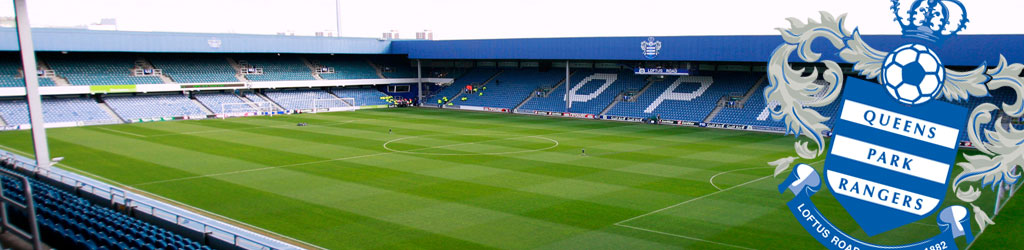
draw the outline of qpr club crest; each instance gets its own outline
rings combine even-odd
[[[773,120],[785,123],[786,131],[800,138],[795,144],[797,156],[786,157],[772,162],[776,177],[793,167],[786,180],[778,186],[781,193],[788,190],[796,196],[787,204],[800,224],[819,242],[831,249],[957,249],[955,239],[964,236],[968,245],[973,240],[971,214],[980,230],[993,223],[985,210],[974,204],[985,188],[1000,189],[1015,184],[1020,176],[1018,169],[1024,164],[1024,130],[1001,125],[1004,118],[1019,119],[1024,113],[1024,99],[1020,96],[1000,106],[985,102],[970,111],[956,103],[987,96],[996,89],[1005,87],[1024,94],[1024,78],[1019,77],[1024,64],[1007,64],[1004,57],[993,69],[983,64],[973,71],[961,72],[945,68],[939,55],[933,51],[965,28],[968,21],[965,6],[957,0],[891,0],[893,12],[907,42],[887,52],[876,50],[863,41],[858,30],[849,31],[844,26],[845,14],[836,18],[822,11],[820,21],[810,20],[806,23],[790,17],[791,28],[780,30],[785,42],[773,52],[768,67],[769,85],[764,92]],[[854,238],[837,227],[821,214],[809,197],[821,190],[821,185],[826,185],[832,195],[868,236],[874,236],[920,220],[938,212],[936,222],[940,233],[931,238],[904,245],[878,245]],[[839,51],[837,57],[866,79],[875,79],[877,83],[851,77],[843,78],[843,71],[836,61],[824,59],[808,45],[818,39],[828,40]],[[962,130],[981,154],[965,154],[965,162],[955,162]],[[826,70],[807,72],[792,68],[789,61],[794,55],[804,62],[824,64]],[[825,117],[814,109],[837,102],[841,108],[836,117]],[[972,207],[943,204],[951,184],[957,200]],[[814,159],[826,154],[825,164],[821,170],[799,162]],[[827,154],[824,149],[826,133],[833,136]],[[952,177],[954,166],[963,170]],[[834,120],[834,129],[825,124]]]
[[[656,41],[654,37],[650,37],[645,41],[641,41],[641,47],[644,57],[648,59],[654,59],[659,53],[662,46],[662,41]]]

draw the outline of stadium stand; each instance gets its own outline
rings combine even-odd
[[[64,77],[72,85],[124,85],[147,84],[163,84],[163,80],[156,76],[132,76],[132,70],[135,66],[135,58],[121,54],[110,54],[96,55],[84,53],[84,54],[52,55],[46,57],[42,57],[55,72],[59,76]]]
[[[328,68],[333,67],[336,73],[327,74],[323,73],[319,74],[323,79],[330,80],[355,79],[376,79],[380,78],[376,73],[376,69],[365,60],[360,58],[335,56],[324,56],[320,57],[310,57],[309,60],[314,66],[321,65]]]
[[[621,102],[609,111],[607,115],[644,118],[660,115],[662,119],[700,122],[708,115],[722,97],[731,93],[742,92],[749,90],[760,75],[743,73],[718,73],[712,76],[682,76],[653,83],[646,91],[637,97],[635,102]]]
[[[21,62],[16,58],[5,58],[0,61],[0,87],[20,87],[24,86],[24,78],[20,71],[22,68]],[[39,86],[56,86],[53,80],[49,78],[39,77]]]
[[[161,69],[163,74],[171,78],[174,82],[181,83],[198,83],[221,82],[239,82],[235,76],[237,72],[226,60],[226,58],[218,56],[192,55],[155,55],[146,57],[155,67]]]
[[[387,78],[413,78],[417,77],[416,69],[410,66],[410,62],[408,60],[396,58],[382,58],[372,62],[380,69],[382,74]]]
[[[554,86],[559,81],[564,78],[564,72],[555,70],[544,72],[540,72],[536,69],[518,69],[520,70],[506,69],[486,86],[487,90],[479,90],[484,95],[469,95],[467,101],[458,103],[462,105],[502,108],[513,108],[542,86]]]
[[[785,129],[785,124],[781,121],[774,121],[770,116],[770,111],[768,107],[774,107],[778,104],[769,104],[765,102],[764,90],[767,88],[767,82],[758,87],[758,89],[745,103],[742,108],[723,108],[721,112],[711,121],[717,123],[760,126],[768,128]],[[828,117],[833,117],[838,113],[841,97],[831,104],[824,107],[814,108],[822,115]],[[835,122],[835,118],[825,123],[831,128]],[[826,86],[827,82],[820,80],[816,83]],[[824,97],[823,92],[818,96]]]
[[[252,81],[284,81],[307,80],[316,80],[313,76],[311,71],[299,58],[288,56],[271,56],[251,55],[253,56],[235,58],[240,63],[245,62],[255,68],[262,68],[264,74],[246,74],[246,78]]]
[[[356,106],[381,105],[386,105],[389,103],[382,98],[388,95],[373,88],[332,88],[330,91],[340,98],[353,98]]]
[[[138,95],[108,96],[104,98],[106,103],[122,118],[127,120],[165,117],[172,117],[196,115],[205,115],[206,113],[186,96],[181,94],[162,94],[158,95]]]
[[[312,109],[314,100],[317,99],[337,99],[328,92],[320,89],[293,89],[289,90],[268,90],[264,92],[265,95],[284,108],[290,110]]]
[[[28,177],[36,210],[36,218],[40,231],[40,238],[51,247],[59,249],[171,249],[208,250],[212,248],[172,232],[110,209],[93,204],[83,198],[43,182]],[[28,198],[23,196],[24,187],[17,179],[5,175],[1,178],[5,197],[24,203]],[[27,215],[18,211],[12,214],[26,219]],[[2,168],[14,171],[14,169],[5,162]]]
[[[439,91],[431,100],[436,103],[436,100],[447,96],[451,101],[464,89],[466,85],[477,85],[482,84],[496,74],[498,70],[491,68],[475,68],[464,74],[462,77],[455,79],[454,83]],[[453,102],[457,104],[459,102]]]
[[[231,104],[244,103],[244,101],[237,96],[231,93],[221,93],[215,92],[209,93],[203,92],[205,93],[197,93],[192,96],[212,111],[217,114],[224,113],[224,104]]]
[[[43,116],[46,123],[64,122],[107,121],[116,120],[103,111],[95,101],[89,98],[79,97],[73,98],[43,98]],[[8,125],[29,124],[29,119],[27,102],[22,99],[16,99],[14,100],[4,100],[0,101],[0,114]]]
[[[616,96],[627,90],[640,90],[645,84],[645,76],[637,75],[630,71],[608,70],[577,70],[570,78],[570,97],[573,101],[572,107],[568,111],[573,113],[598,114],[613,101]],[[548,97],[530,99],[521,109],[531,110],[552,111],[560,112],[565,111],[565,102],[566,88],[562,86],[552,90]],[[612,82],[608,83],[609,78]]]

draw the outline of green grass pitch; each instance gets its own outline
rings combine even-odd
[[[770,177],[773,169],[765,163],[792,154],[794,138],[775,134],[516,115],[411,108],[210,120],[164,122],[52,129],[48,130],[52,155],[66,157],[62,167],[100,177],[325,248],[542,249],[817,249],[822,247],[799,226],[785,205],[792,194],[779,194],[776,187],[786,176]],[[874,237],[867,237],[825,189],[814,198],[829,219],[856,237],[875,243],[898,244],[922,240],[939,233],[933,216]],[[979,249],[1021,249],[1021,197],[1012,202],[971,248]],[[5,149],[31,153],[29,131],[0,132],[0,144]],[[823,160],[814,160],[812,165],[821,168]],[[294,126],[305,121],[309,126]]]

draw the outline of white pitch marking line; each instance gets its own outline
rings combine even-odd
[[[742,249],[754,250],[750,248],[718,242],[699,238],[675,234],[654,230],[643,228],[625,225],[616,225],[619,226],[633,229],[647,232],[660,234],[670,236],[686,239],[709,243],[725,246]]]
[[[628,219],[615,223],[615,225],[620,225],[627,222],[643,217],[660,212],[673,208],[695,201],[720,193],[731,190],[735,188],[739,187],[762,180],[771,177],[771,175],[763,177],[746,182],[742,184],[738,185],[711,193],[698,197],[675,204],[667,207],[656,210]]]
[[[721,172],[712,176],[709,180],[710,184],[714,187],[719,190],[723,190],[717,186],[714,182],[714,179],[719,176],[725,174],[734,172],[738,171],[747,170],[758,169],[773,168],[775,167],[757,167],[751,168],[737,169]]]
[[[984,230],[980,230],[979,232],[975,234],[974,239],[974,240],[963,249],[968,250],[973,246],[974,243],[978,242],[981,235],[985,232]],[[993,222],[998,215],[998,214],[994,215],[990,218]],[[1013,191],[1014,194],[1019,190],[1022,188],[1016,188],[1018,189]],[[1011,194],[1010,198],[1012,198],[1013,194]]]
[[[216,132],[247,130],[253,129],[272,128],[285,127],[296,126],[293,124],[282,124],[284,125],[262,126],[251,127],[232,129],[218,129],[198,131],[172,133],[160,134],[145,136],[143,137],[157,137],[166,136],[181,135],[196,134]],[[309,127],[319,127],[331,125],[345,124],[357,121],[359,120],[349,120],[345,121],[336,122],[321,124],[317,124],[306,126]]]
[[[511,139],[515,139],[516,137],[511,138],[504,138],[480,141],[436,146],[410,150],[406,151],[394,151],[382,152],[371,154],[352,156],[299,163],[250,169],[210,174],[185,177],[170,179],[146,182],[134,184],[131,186],[136,187],[146,185],[194,179],[209,177],[228,175],[266,170],[305,165],[344,160],[376,156],[380,155],[414,151],[431,149],[462,145],[470,145],[485,142]],[[537,137],[552,140],[558,145],[558,141],[548,138],[540,136],[525,136],[517,138]],[[550,148],[540,149],[545,150]]]
[[[182,206],[193,209],[191,212],[208,217],[212,216],[218,218],[210,218],[216,220],[221,219],[236,223],[252,228],[257,229],[257,231],[244,228],[239,229],[251,232],[258,236],[264,237],[276,241],[282,242],[280,239],[275,239],[265,234],[270,234],[320,249],[324,250],[328,249],[310,243],[287,236],[243,222],[215,213],[202,209],[171,199],[126,185],[113,180],[78,169],[58,162],[56,165],[66,170],[80,174],[89,177],[97,179],[108,184],[130,190],[137,193],[141,193],[152,198],[157,198],[155,200],[167,203],[175,203],[170,205]],[[2,145],[0,145],[1,148],[17,153],[30,158],[31,155],[23,151]],[[221,223],[236,227],[239,226],[221,221]],[[292,245],[291,243],[283,242],[285,244]],[[194,212],[199,210],[201,213]]]
[[[134,133],[117,130],[103,127],[97,127],[95,128],[99,129],[112,132],[139,137],[143,138],[147,137],[147,136]]]
[[[717,194],[721,193],[762,180],[766,178],[773,177],[769,175],[721,190],[685,201],[663,208],[656,210],[634,217],[612,224],[618,226],[636,229],[638,230],[656,233],[678,237],[682,238],[693,239],[693,237],[679,235],[647,229],[626,225],[624,223],[643,217],[673,208]],[[698,238],[698,240],[712,243],[716,243],[724,245],[728,245],[729,244],[715,242]],[[811,165],[821,162],[825,160],[819,160],[819,161],[808,164]]]

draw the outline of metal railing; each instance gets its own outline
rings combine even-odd
[[[0,185],[0,201],[3,201],[0,205],[0,220],[5,231],[9,230],[19,236],[31,241],[35,250],[43,250],[43,246],[40,239],[38,224],[36,220],[35,205],[32,195],[32,188],[28,179],[24,176],[15,173],[5,169],[0,169],[0,175],[10,177],[16,179],[23,187],[22,194],[25,199],[24,204],[9,197],[5,194],[3,185]],[[23,212],[28,218],[28,233],[23,229],[11,224],[8,212],[8,207],[12,207]]]
[[[286,248],[302,249],[261,235],[263,239],[259,240],[239,235],[240,228],[221,227],[202,222],[214,220],[200,215],[194,216],[187,216],[171,210],[176,206],[154,200],[150,201],[143,201],[131,197],[141,196],[103,183],[90,178],[61,170],[56,170],[44,168],[38,168],[26,158],[1,150],[2,155],[0,159],[17,169],[23,169],[35,173],[36,177],[44,177],[73,187],[80,192],[85,192],[106,199],[110,202],[111,207],[121,204],[136,211],[148,214],[187,229],[201,233],[204,245],[212,237],[234,245],[242,249],[269,250],[282,249],[273,247],[268,241],[274,241]],[[36,227],[33,213],[32,226]],[[0,169],[6,173],[7,169]]]

